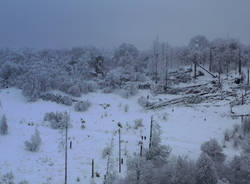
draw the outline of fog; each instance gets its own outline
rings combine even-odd
[[[198,34],[206,35],[208,39],[232,37],[238,39],[244,43],[250,43],[250,23],[249,19],[250,15],[250,1],[248,0],[180,0],[0,0],[0,47],[21,48],[19,47],[42,48],[68,48],[74,46],[92,45],[103,48],[113,48],[124,42],[132,43],[140,49],[148,48],[156,37],[158,35],[160,39],[168,42],[173,45],[180,45],[187,44],[190,38]]]

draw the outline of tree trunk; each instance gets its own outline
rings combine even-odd
[[[194,77],[196,80],[197,76],[197,65],[195,61],[194,66]]]
[[[209,62],[209,72],[213,71],[212,70],[212,58],[213,60],[212,55],[212,49],[210,47],[210,51]]]
[[[66,126],[65,132],[66,130],[65,134],[66,132],[65,141],[65,184],[67,184],[67,151],[68,145],[67,147],[68,143],[68,123],[67,121]]]
[[[239,47],[239,59],[238,57],[239,62],[238,65],[239,65],[238,68],[239,66],[238,71],[241,76],[241,51]]]
[[[247,74],[247,83],[249,86],[249,69],[248,67]]]

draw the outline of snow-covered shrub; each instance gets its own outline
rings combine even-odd
[[[39,150],[42,140],[41,142],[40,133],[36,128],[35,133],[35,134],[31,136],[31,137],[30,141],[25,141],[25,146],[26,150],[33,152],[37,152]]]
[[[102,158],[104,159],[109,155],[111,155],[112,149],[110,146],[107,146],[103,149],[102,154]]]
[[[245,137],[242,143],[242,148],[245,153],[250,154],[250,135],[249,135],[245,136]]]
[[[240,146],[241,142],[240,138],[238,137],[240,136],[234,136],[233,139],[233,146],[234,148],[238,148]]]
[[[174,164],[174,168],[172,172],[173,180],[173,184],[194,184],[195,182],[195,171],[196,167],[195,166],[195,162],[192,161],[184,157],[185,158],[183,158],[179,156]]]
[[[236,134],[239,134],[241,129],[240,126],[241,125],[235,124],[233,127],[233,131],[232,132],[234,137]]]
[[[114,91],[114,89],[112,88],[106,87],[103,89],[103,93],[108,93],[106,94],[110,93],[113,93]]]
[[[248,117],[244,119],[243,122],[242,127],[244,135],[250,133],[250,118]]]
[[[197,161],[196,179],[196,183],[199,184],[217,184],[217,177],[216,170],[214,166],[213,162],[209,156],[204,152],[202,152],[198,160]]]
[[[154,166],[158,167],[163,164],[166,164],[172,150],[169,146],[163,145],[161,143],[161,130],[159,125],[155,122],[154,121],[152,132],[152,139],[151,146],[149,150],[146,150],[146,159],[148,160],[152,160]]]
[[[21,181],[17,184],[29,184],[27,180],[22,180],[24,181]]]
[[[14,176],[12,172],[9,172],[5,174],[1,177],[0,184],[14,184]]]
[[[193,104],[197,104],[201,103],[203,99],[202,98],[202,97],[197,96],[193,96],[189,98],[186,100],[186,103]]]
[[[67,125],[69,126],[69,122],[70,118],[68,113],[66,112],[59,112],[53,113],[55,112],[49,112],[51,113],[46,113],[44,117],[44,121],[49,121],[51,126],[51,128],[56,129],[62,129],[66,128],[66,124]]]
[[[34,81],[30,82],[32,81],[28,82],[27,82],[23,84],[22,89],[22,94],[27,97],[28,97],[29,101],[36,101],[40,97],[42,92],[41,91],[38,86],[38,84]]]
[[[7,120],[5,115],[3,115],[0,122],[0,135],[4,135],[8,134],[8,129]]]
[[[127,103],[124,107],[124,112],[128,112],[129,110],[129,105]]]
[[[60,90],[66,93],[70,93],[68,92],[70,88],[72,88],[74,84],[72,84],[74,83],[68,80],[62,80],[64,81],[60,81],[59,90]]]
[[[71,87],[70,87],[67,92],[73,96],[78,97],[82,96],[81,95],[81,90],[79,86],[80,85],[75,85]]]
[[[230,130],[226,129],[224,132],[224,141],[230,141],[230,140],[232,137],[232,132]]]
[[[92,81],[85,81],[81,83],[80,82],[80,87],[81,93],[87,94],[89,92],[93,92],[97,90],[98,88],[98,84],[97,86],[96,82]]]
[[[222,148],[217,141],[218,140],[212,139],[206,142],[201,145],[201,151],[202,151],[208,155],[213,161],[217,163],[221,163],[224,162],[225,158],[225,156],[223,152]]]
[[[229,166],[228,178],[230,182],[230,183],[235,184],[249,184],[250,178],[250,174],[249,176],[250,170],[250,156],[246,154],[243,154],[239,156],[236,156],[230,161]]]
[[[138,92],[138,90],[137,85],[133,84],[128,84],[130,85],[126,85],[121,91],[122,92],[120,92],[122,97],[127,98],[128,98],[137,94]]]
[[[143,124],[143,120],[141,119],[136,119],[134,122],[134,129],[137,129],[144,126]]]
[[[136,76],[136,81],[142,82],[146,82],[147,78],[146,77],[143,73],[138,73],[137,71]]]
[[[149,104],[148,99],[146,97],[142,96],[140,97],[139,97],[137,101],[139,105],[143,107],[144,108],[148,106]]]
[[[80,101],[76,103],[74,107],[75,111],[80,112],[82,112],[87,111],[90,106],[91,105],[89,101]]]
[[[104,81],[104,87],[107,88],[116,89],[121,87],[122,83],[121,76],[122,70],[121,68],[117,68],[112,70],[105,76]]]
[[[160,83],[154,84],[156,83],[152,83],[151,86],[151,90],[152,94],[156,95],[157,94],[163,93],[165,91],[164,88],[164,84]]]
[[[67,96],[63,96],[62,98],[61,96],[60,102],[65,105],[69,106],[73,105],[71,104],[73,103],[71,98]]]
[[[41,94],[41,99],[46,101],[50,101],[55,102],[57,103],[66,105],[71,106],[72,104],[73,103],[71,98],[67,96],[62,96],[57,94],[47,93],[42,95]]]

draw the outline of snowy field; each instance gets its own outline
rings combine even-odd
[[[14,88],[0,90],[0,115],[4,114],[6,115],[9,128],[9,135],[0,137],[0,173],[13,172],[15,176],[15,181],[19,182],[24,179],[33,184],[37,184],[50,183],[55,184],[64,183],[64,137],[65,135],[63,131],[51,129],[48,122],[43,121],[45,112],[59,112],[68,111],[70,114],[72,127],[70,128],[68,133],[69,139],[72,143],[72,149],[68,149],[68,180],[70,184],[81,183],[89,183],[91,179],[91,160],[95,159],[95,172],[99,173],[100,177],[95,179],[95,183],[102,183],[104,175],[106,171],[107,159],[102,158],[102,152],[104,148],[110,145],[113,139],[113,153],[114,167],[118,169],[118,136],[117,132],[118,128],[117,123],[120,122],[123,128],[121,130],[121,139],[122,157],[124,160],[121,176],[125,174],[126,166],[126,158],[135,152],[139,153],[139,142],[142,136],[148,137],[142,144],[147,148],[149,135],[150,121],[152,114],[155,123],[156,122],[161,126],[162,134],[162,144],[171,146],[172,150],[172,155],[178,155],[187,156],[192,159],[197,159],[200,153],[200,145],[211,138],[216,138],[222,145],[223,141],[223,132],[227,129],[232,128],[234,124],[240,124],[240,119],[232,119],[230,115],[229,101],[223,101],[216,103],[204,103],[186,106],[168,106],[164,108],[152,111],[147,111],[137,104],[137,99],[141,96],[149,96],[155,100],[172,98],[171,95],[159,95],[154,97],[146,90],[140,92],[135,96],[128,99],[123,98],[116,94],[106,94],[99,92],[91,93],[83,96],[79,100],[87,100],[92,103],[87,112],[75,112],[74,108],[54,103],[40,100],[36,102],[27,102],[26,98],[22,96],[21,90]],[[24,142],[30,139],[36,128],[40,131],[42,142],[39,152],[29,152],[25,150]],[[229,145],[223,152],[230,157],[240,151],[234,149]],[[143,127],[136,129],[134,127],[136,119],[142,119]],[[86,129],[81,129],[81,118],[86,121]],[[248,106],[238,107],[247,110]],[[104,108],[105,104],[110,104],[108,108]],[[236,107],[233,111],[237,111]]]

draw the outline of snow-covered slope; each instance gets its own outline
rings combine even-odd
[[[146,111],[138,105],[137,101],[138,97],[147,95],[148,91],[142,91],[137,95],[128,99],[125,99],[115,94],[104,94],[99,92],[83,95],[80,99],[91,101],[91,106],[87,112],[75,112],[74,108],[54,103],[40,100],[32,103],[27,101],[22,95],[20,90],[14,88],[6,89],[0,91],[0,115],[5,114],[9,127],[9,134],[5,136],[0,136],[0,174],[10,171],[14,173],[16,181],[27,180],[31,183],[41,184],[46,182],[55,184],[64,183],[64,132],[50,128],[48,123],[43,121],[44,114],[47,112],[66,111],[70,112],[72,126],[69,130],[69,140],[72,140],[73,148],[68,150],[68,179],[70,184],[79,183],[89,183],[91,176],[91,160],[95,159],[95,171],[100,173],[100,178],[95,178],[96,183],[101,183],[105,173],[107,160],[102,158],[102,150],[114,140],[113,154],[114,166],[118,168],[118,136],[117,132],[118,128],[117,123],[120,122],[124,128],[121,129],[122,149],[122,156],[126,162],[126,152],[131,155],[135,152],[139,152],[139,147],[138,143],[142,135],[148,137],[144,142],[144,146],[148,146],[149,131],[150,125],[150,118],[153,114],[153,119],[161,126],[162,132],[162,144],[170,145],[172,148],[172,153],[176,155],[186,155],[193,159],[197,158],[200,153],[200,145],[211,138],[215,138],[222,143],[224,130],[230,128],[235,124],[240,123],[240,119],[232,119],[230,115],[230,110],[228,102],[221,102],[217,104],[203,104],[188,106],[175,106],[153,111]],[[24,141],[29,139],[34,132],[35,128],[39,129],[42,140],[42,145],[39,152],[35,153],[26,151],[24,145]],[[142,118],[144,127],[137,129],[134,128],[134,120]],[[223,151],[228,155],[232,155],[238,152],[229,147]],[[81,117],[86,121],[86,129],[81,129]],[[111,104],[106,110],[101,104]],[[167,95],[160,95],[161,98],[172,98]],[[125,171],[125,163],[122,167],[122,175]],[[81,181],[76,181],[78,177]]]

